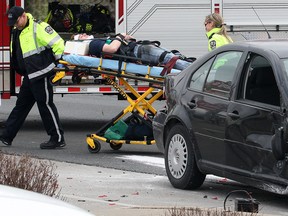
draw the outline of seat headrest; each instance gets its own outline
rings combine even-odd
[[[254,68],[252,72],[255,77],[255,83],[258,87],[259,85],[264,86],[275,85],[275,79],[273,71],[271,67],[260,67],[258,68]]]

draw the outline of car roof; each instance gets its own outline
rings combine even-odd
[[[227,46],[226,48],[229,49],[233,47],[237,49],[237,47],[239,48],[241,47],[245,49],[245,48],[256,49],[260,49],[276,53],[279,57],[280,58],[288,58],[288,40],[286,39],[268,39],[264,40],[251,40],[235,42],[228,45]]]

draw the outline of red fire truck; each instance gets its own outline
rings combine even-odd
[[[222,14],[230,34],[234,41],[258,38],[267,38],[267,29],[272,37],[283,37],[287,38],[288,18],[288,4],[287,0],[274,0],[273,2],[265,0],[253,0],[255,1],[243,0],[238,1],[232,0],[179,0],[176,2],[173,0],[149,0],[141,1],[119,0],[60,0],[61,4],[65,5],[71,8],[82,7],[89,5],[102,4],[110,9],[111,16],[114,18],[115,28],[112,33],[125,32],[133,36],[138,40],[157,40],[161,42],[161,46],[170,49],[176,49],[185,55],[191,57],[199,57],[207,52],[207,40],[203,23],[206,15],[212,12],[216,12]],[[9,51],[10,35],[10,29],[7,25],[7,12],[9,8],[15,5],[24,7],[26,11],[34,15],[36,18],[44,20],[48,14],[50,6],[57,0],[0,0],[0,29],[0,93],[2,99],[8,99],[12,96],[17,95],[21,82],[21,77],[14,72],[10,70],[10,55]],[[71,83],[69,79],[63,79],[60,85],[54,87],[54,93],[59,94],[117,94],[118,92],[111,86],[102,84],[93,77],[88,77],[84,79],[78,84]],[[136,91],[143,92],[148,87],[143,83],[137,82],[135,86]],[[58,32],[65,38],[69,38],[67,32]]]

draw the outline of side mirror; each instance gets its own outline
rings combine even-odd
[[[285,159],[285,156],[287,147],[286,136],[284,136],[284,133],[287,131],[282,128],[284,127],[281,127],[277,129],[276,128],[274,136],[272,138],[272,151],[274,156],[277,160],[281,160]]]

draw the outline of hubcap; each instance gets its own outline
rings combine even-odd
[[[181,178],[184,174],[186,170],[188,161],[188,157],[187,144],[183,136],[179,134],[175,134],[171,139],[169,143],[168,156],[167,154],[168,160],[168,165],[170,172],[173,177],[177,179]]]

